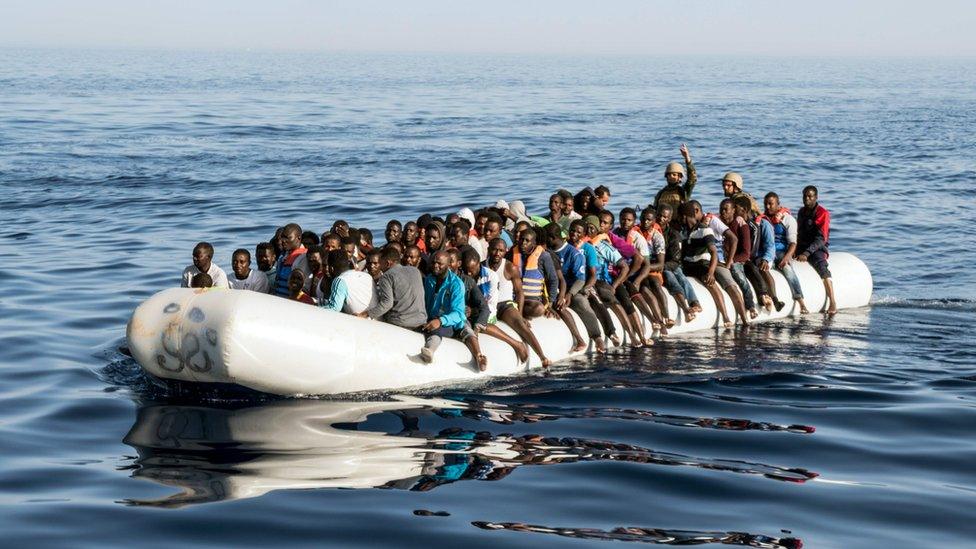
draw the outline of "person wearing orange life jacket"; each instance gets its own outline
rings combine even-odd
[[[801,285],[791,265],[797,246],[797,222],[787,208],[781,206],[778,195],[774,192],[769,192],[764,196],[765,217],[773,227],[775,246],[775,256],[774,265],[785,277],[791,289],[794,300],[800,307],[801,315],[809,312],[805,304]]]
[[[522,288],[521,301],[518,308],[525,318],[529,319],[545,315],[555,317],[553,307],[559,294],[559,282],[555,266],[552,261],[552,257],[541,247],[537,245],[537,236],[535,230],[523,230],[519,235],[518,244],[510,250],[512,264],[521,275]]]
[[[283,228],[279,241],[282,253],[277,260],[275,268],[276,277],[273,291],[276,295],[288,298],[291,294],[289,287],[289,279],[293,270],[300,270],[306,273],[310,271],[305,255],[307,250],[301,243],[302,228],[296,223],[289,223]]]
[[[662,324],[662,334],[666,334],[668,329],[676,323],[669,316],[667,296],[664,286],[665,282],[663,274],[666,254],[666,245],[662,230],[656,219],[656,212],[651,205],[640,212],[639,223],[635,222],[633,230],[637,230],[646,242],[645,257],[648,272],[646,277],[641,285],[640,289],[649,305],[655,305]],[[621,226],[630,221],[622,213],[620,220]]]
[[[652,324],[653,331],[657,331],[663,334],[667,334],[667,327],[663,318],[656,298],[647,289],[651,277],[650,248],[647,239],[636,224],[637,214],[635,208],[625,207],[619,213],[619,226],[611,230],[613,233],[624,238],[635,250],[635,254],[631,262],[631,271],[624,285],[634,303],[637,307]]]

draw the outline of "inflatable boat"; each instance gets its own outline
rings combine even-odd
[[[150,376],[163,381],[232,385],[283,396],[328,395],[370,392],[397,392],[475,385],[494,377],[519,376],[542,368],[537,356],[532,352],[527,363],[520,363],[510,345],[486,335],[480,336],[482,352],[488,359],[488,371],[480,372],[469,350],[459,341],[445,340],[429,365],[418,355],[424,341],[421,334],[378,321],[361,318],[265,294],[242,290],[173,288],[158,292],[136,308],[126,330],[132,356]],[[867,306],[874,286],[869,268],[853,254],[835,252],[829,257],[838,309]],[[562,320],[539,318],[532,321],[532,328],[546,353],[553,363],[594,351],[592,343],[586,350],[572,354],[573,339]],[[684,322],[673,300],[669,300],[670,316],[678,322],[669,331],[673,335],[721,326],[718,310],[704,287],[692,280],[703,309],[692,322]],[[800,262],[793,265],[802,286],[807,307],[813,312],[823,309],[827,298],[821,281],[810,265]],[[782,274],[773,271],[778,298],[787,304],[781,311],[761,312],[755,323],[800,314]],[[735,316],[732,301],[723,293],[730,316]],[[503,323],[498,324],[515,338],[519,337]],[[580,320],[576,318],[581,334],[587,334]],[[650,324],[645,322],[645,333],[650,333]]]

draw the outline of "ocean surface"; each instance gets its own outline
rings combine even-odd
[[[972,547],[976,536],[976,279],[971,241],[976,220],[976,60],[559,57],[66,51],[0,49],[0,545],[7,547],[210,547],[214,546],[601,547],[617,540],[655,544],[722,544],[763,547]],[[133,307],[156,291],[177,284],[197,240],[214,243],[217,263],[228,270],[233,248],[252,247],[289,221],[321,233],[340,217],[381,235],[385,221],[520,198],[541,213],[552,190],[606,184],[613,190],[613,208],[650,202],[681,142],[689,145],[702,178],[696,192],[710,210],[718,207],[721,174],[734,168],[756,196],[773,189],[795,210],[803,185],[816,184],[833,216],[832,249],[855,253],[871,267],[876,291],[870,307],[761,325],[747,333],[711,332],[663,339],[653,349],[623,352],[557,369],[555,375],[510,381],[472,392],[379,396],[371,400],[236,398],[213,392],[189,398],[156,388],[120,350]]]

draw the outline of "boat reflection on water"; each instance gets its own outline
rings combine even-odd
[[[501,480],[519,466],[588,461],[623,461],[656,465],[695,467],[802,483],[818,475],[805,469],[684,455],[603,440],[523,434],[493,433],[483,429],[485,423],[498,426],[571,418],[608,418],[657,422],[679,427],[737,430],[787,431],[800,434],[813,432],[813,427],[778,425],[741,419],[681,417],[648,411],[611,408],[569,408],[528,405],[504,405],[481,401],[399,396],[386,401],[285,400],[204,406],[147,402],[139,407],[135,423],[123,441],[138,451],[132,475],[178,488],[180,492],[158,500],[125,500],[126,504],[176,507],[189,504],[255,497],[281,489],[340,488],[385,488],[423,491],[460,480]]]

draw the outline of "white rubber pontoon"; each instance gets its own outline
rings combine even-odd
[[[542,367],[532,351],[528,364],[519,363],[510,345],[486,335],[480,335],[481,350],[488,359],[488,370],[480,373],[469,351],[460,341],[444,340],[430,365],[420,360],[423,335],[381,322],[360,318],[256,292],[212,289],[202,290],[175,288],[161,291],[145,301],[134,312],[126,331],[132,355],[145,371],[156,378],[208,384],[231,384],[278,395],[328,395],[374,391],[401,391],[477,383],[491,376],[517,376]],[[873,287],[870,271],[856,256],[835,251],[829,257],[838,309],[860,307],[868,305]],[[542,318],[532,320],[532,328],[549,358],[555,362],[588,352],[570,353],[573,338],[561,320]],[[707,289],[692,279],[703,310],[692,322],[685,322],[669,297],[670,314],[678,323],[669,331],[673,335],[720,326],[719,315]],[[808,309],[815,312],[823,308],[826,298],[821,280],[807,263],[794,263]],[[782,274],[774,272],[778,298],[787,304],[781,311],[769,313],[762,310],[754,323],[800,314]],[[726,310],[734,317],[734,307],[726,294]],[[587,335],[582,323],[577,319],[581,334]],[[499,324],[515,338],[515,333],[502,323]],[[649,323],[645,322],[645,332],[650,333]]]

